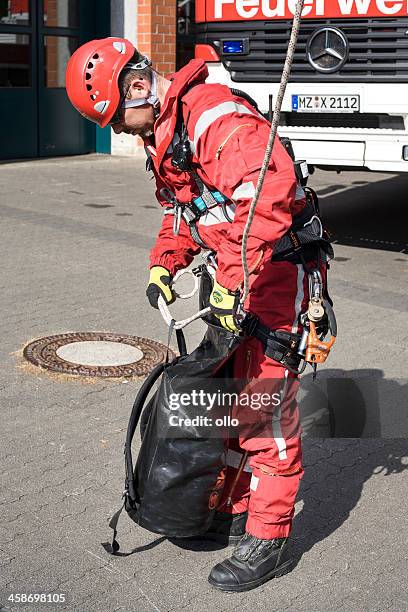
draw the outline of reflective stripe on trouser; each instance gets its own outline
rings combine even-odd
[[[235,467],[229,467],[223,496],[219,509],[225,512],[238,513],[248,510],[247,532],[264,539],[287,536],[291,530],[295,501],[301,478],[303,474],[299,418],[296,396],[299,380],[281,365],[264,355],[264,350],[258,339],[252,338],[241,344],[234,356],[234,374],[236,378],[250,380],[251,391],[272,394],[278,391],[281,398],[278,405],[263,407],[257,412],[251,409],[244,409],[240,406],[234,406],[234,416],[247,425],[239,429],[239,440],[232,440],[233,448],[248,452],[252,476],[243,471],[231,496],[232,505],[226,506],[237,471]],[[306,307],[308,296],[307,279],[302,267],[285,262],[266,264],[263,271],[252,279],[250,303],[250,310],[259,316],[262,322],[272,328],[293,331],[299,312]]]

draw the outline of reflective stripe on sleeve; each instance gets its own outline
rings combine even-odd
[[[157,157],[157,153],[155,148],[151,145],[146,145],[145,147],[145,151],[150,155]]]
[[[245,105],[231,101],[227,101],[203,112],[195,125],[194,136],[194,147],[196,148],[200,138],[212,123],[221,117],[235,112],[242,114],[255,115],[255,113],[248,109]]]
[[[253,474],[252,473],[250,484],[250,488],[252,491],[256,491],[259,483],[259,477],[257,477]]]

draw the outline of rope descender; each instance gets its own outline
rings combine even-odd
[[[309,271],[309,294],[310,298],[307,311],[300,316],[300,321],[303,327],[303,331],[298,349],[298,355],[304,359],[305,364],[308,363],[313,366],[315,373],[317,365],[325,362],[336,340],[337,334],[337,324],[333,309],[330,303],[323,295],[323,284],[320,271],[316,269]],[[331,337],[326,342],[324,339],[329,331]],[[319,325],[324,329],[319,333]]]

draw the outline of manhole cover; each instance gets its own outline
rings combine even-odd
[[[106,341],[84,341],[65,344],[56,351],[57,355],[65,361],[87,366],[119,366],[128,364],[138,362],[143,358],[143,353],[139,348],[129,345],[128,343],[122,344],[118,342]]]
[[[24,348],[24,355],[26,359],[37,366],[56,372],[73,375],[100,377],[119,377],[142,376],[147,374],[158,364],[166,359],[167,347],[162,344],[149,339],[126,335],[92,332],[70,333],[51,336],[35,340]],[[173,359],[175,354],[169,349],[169,360]]]

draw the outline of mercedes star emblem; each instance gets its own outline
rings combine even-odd
[[[308,41],[306,49],[307,57],[310,64],[315,70],[324,73],[332,73],[340,70],[347,60],[349,47],[347,38],[341,30],[333,27],[325,27],[319,29],[312,34]]]

